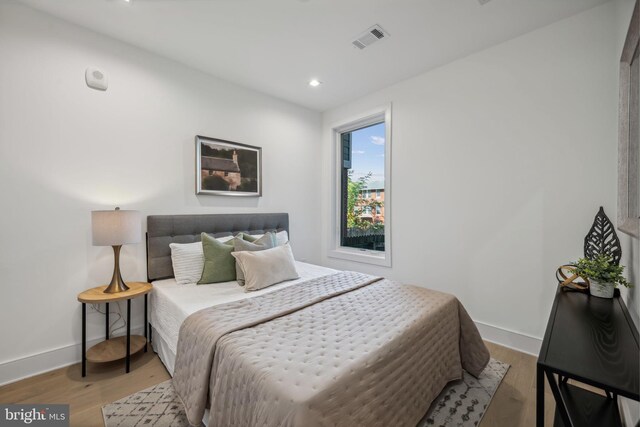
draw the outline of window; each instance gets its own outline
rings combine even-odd
[[[332,236],[333,242],[330,246],[329,256],[386,266],[390,266],[390,238],[389,179],[388,173],[390,162],[390,108],[384,108],[373,114],[333,127],[337,152],[336,167],[336,199],[334,221],[336,233]],[[386,193],[383,201],[381,196],[382,192]],[[386,215],[381,215],[383,207]]]

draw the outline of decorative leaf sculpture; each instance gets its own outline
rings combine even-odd
[[[594,222],[584,240],[584,257],[593,261],[599,254],[606,254],[611,256],[615,265],[619,265],[622,255],[622,251],[620,241],[615,231],[615,228],[605,213],[603,207],[601,207],[595,217]]]

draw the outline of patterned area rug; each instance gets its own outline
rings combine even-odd
[[[433,426],[444,427],[463,427],[479,425],[497,389],[509,368],[507,364],[491,358],[487,366],[477,379],[465,371],[461,380],[450,382],[435,400],[424,417],[417,427],[429,427]]]
[[[431,406],[423,419],[419,422],[418,427],[444,426],[449,427],[466,427],[477,426],[482,418],[492,398],[508,369],[509,365],[491,358],[488,365],[478,379],[466,373],[461,380],[449,383]],[[187,427],[188,423],[182,405],[175,393],[170,380],[131,395],[117,401],[102,408],[105,427],[136,427],[140,426],[169,427]]]

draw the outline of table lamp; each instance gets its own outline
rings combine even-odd
[[[119,261],[120,249],[123,244],[129,244],[141,242],[141,216],[139,211],[125,210],[116,207],[115,210],[105,211],[92,211],[92,237],[94,246],[112,246],[114,253],[114,272],[110,283],[104,291],[106,293],[116,293],[125,291],[129,289],[123,280],[120,271]]]

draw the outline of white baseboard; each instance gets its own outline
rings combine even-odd
[[[542,343],[542,339],[529,335],[500,327],[477,321],[474,321],[483,339],[518,351],[538,357]]]
[[[81,362],[81,343],[78,343],[66,346],[2,363],[0,363],[0,386],[70,365]],[[131,334],[135,334],[144,335],[144,329],[142,325],[138,327],[132,327]],[[105,339],[103,338],[96,338],[87,341],[87,349]]]

